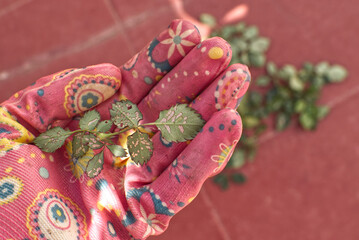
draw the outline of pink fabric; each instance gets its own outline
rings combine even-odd
[[[230,47],[223,39],[213,38],[200,42],[200,36],[195,26],[186,21],[174,20],[171,25],[139,53],[120,68],[107,63],[78,69],[69,69],[40,79],[31,86],[15,94],[8,100],[1,104],[0,113],[0,239],[144,239],[151,235],[158,235],[165,230],[172,216],[192,201],[196,196],[205,180],[223,169],[241,135],[241,120],[235,109],[248,87],[250,80],[250,74],[246,66],[236,64],[227,68],[231,57]],[[144,115],[143,122],[154,121],[158,116],[159,112],[177,103],[188,103],[201,114],[207,122],[204,127],[194,140],[182,143],[169,143],[161,138],[161,134],[154,129],[147,129],[153,133],[154,153],[150,161],[144,166],[138,166],[132,162],[113,157],[106,150],[104,168],[96,178],[90,179],[84,171],[88,162],[95,153],[91,150],[82,158],[76,159],[72,157],[71,142],[67,141],[65,145],[54,153],[45,153],[32,144],[34,137],[52,127],[59,126],[73,130],[78,129],[78,116],[88,109],[96,108],[101,114],[102,119],[109,119],[109,109],[112,103],[121,99],[129,99],[137,104]],[[117,140],[123,144],[123,137]]]

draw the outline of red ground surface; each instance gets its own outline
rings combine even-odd
[[[185,0],[185,6],[189,13],[196,17],[201,13],[207,12],[219,17],[236,5],[242,3],[248,4],[249,13],[245,21],[259,26],[262,34],[271,38],[272,43],[268,58],[280,64],[289,62],[299,66],[305,60],[316,62],[324,59],[346,66],[350,74],[349,78],[343,83],[326,87],[321,98],[321,103],[327,103],[332,107],[332,111],[315,132],[304,132],[294,126],[280,134],[271,133],[262,141],[256,161],[243,169],[249,180],[244,186],[233,186],[224,193],[208,181],[195,201],[173,219],[165,234],[150,239],[263,240],[286,240],[290,239],[327,240],[341,239],[350,240],[359,239],[359,150],[359,110],[359,85],[356,77],[359,73],[358,40],[359,22],[357,16],[359,4],[356,0],[337,1],[331,0],[301,0],[297,1],[279,0],[275,1],[259,0],[236,1],[232,0]],[[40,77],[66,68],[83,66],[105,62],[121,65],[170,23],[175,16],[167,0],[140,1],[108,0],[100,1],[72,0],[0,0],[0,102]]]

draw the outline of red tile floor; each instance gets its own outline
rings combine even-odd
[[[272,44],[268,57],[278,63],[292,63],[299,66],[305,60],[314,61],[327,60],[346,66],[351,76],[343,83],[326,87],[320,101],[333,107],[330,115],[320,125],[316,132],[305,132],[293,127],[281,134],[272,133],[263,138],[256,161],[243,169],[249,180],[244,186],[232,186],[228,191],[222,192],[208,180],[195,201],[173,219],[167,231],[161,236],[150,239],[263,240],[287,240],[291,239],[326,240],[342,239],[349,240],[359,239],[359,142],[359,85],[356,77],[359,73],[358,40],[358,1],[310,0],[288,1],[245,0],[241,1],[227,0],[184,0],[185,6],[190,15],[198,17],[200,13],[207,12],[219,17],[239,3],[248,4],[249,13],[245,21],[259,26],[263,35],[272,38]],[[114,0],[93,1],[79,0],[0,0],[0,102],[40,77],[70,67],[76,67],[105,62],[121,65],[170,23],[175,16],[168,0],[136,1]]]

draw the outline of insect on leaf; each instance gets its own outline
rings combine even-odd
[[[71,134],[71,132],[63,129],[60,127],[55,127],[39,135],[34,141],[35,144],[44,151],[47,152],[53,152],[58,149],[63,145],[65,141]]]
[[[127,140],[128,150],[132,160],[136,163],[142,165],[148,161],[151,157],[153,153],[153,147],[152,142],[149,137],[148,134],[137,131],[135,133],[129,136]]]
[[[122,147],[119,145],[110,145],[106,147],[112,152],[112,154],[116,157],[125,157],[127,154],[123,147]]]
[[[84,133],[78,133],[74,135],[72,142],[72,153],[73,157],[78,158],[83,157],[81,156],[85,155],[89,148],[88,143],[84,137]]]
[[[103,132],[102,133],[108,132],[111,128],[113,124],[111,120],[106,120],[99,122],[100,123],[96,126],[96,130],[99,132]]]
[[[100,116],[99,112],[95,111],[97,110],[93,110],[85,113],[83,117],[80,120],[79,125],[82,130],[91,130],[95,129],[96,126],[100,120],[101,117]]]
[[[84,135],[84,141],[88,142],[88,146],[92,149],[100,149],[104,144],[93,134],[87,134],[89,135]]]
[[[179,104],[172,107],[168,110],[161,111],[159,117],[156,121],[155,124],[161,132],[163,138],[170,142],[182,142],[188,140],[193,139],[196,135],[202,128],[205,122],[197,112],[185,104]]]
[[[115,125],[121,129],[127,127],[131,128],[136,127],[137,127],[140,120],[142,120],[143,116],[136,105],[130,101],[128,100],[122,100],[113,104],[112,105],[112,109],[110,110],[111,118]]]
[[[102,150],[101,152],[94,156],[89,162],[86,169],[87,175],[91,178],[93,178],[99,175],[103,168],[104,160],[104,154]]]

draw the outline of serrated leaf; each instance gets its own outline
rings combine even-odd
[[[265,87],[268,86],[271,80],[269,76],[263,75],[259,76],[256,80],[256,82],[255,82],[257,86]]]
[[[84,135],[84,141],[86,141],[87,142],[89,147],[92,149],[99,149],[104,146],[103,142],[102,142],[93,134],[87,134],[89,135]]]
[[[331,82],[340,82],[344,80],[347,76],[347,70],[342,66],[338,65],[334,65],[328,69],[327,74],[330,83]]]
[[[97,131],[100,132],[104,133],[110,130],[113,124],[114,123],[110,120],[106,120],[99,122],[99,123],[96,128]]]
[[[87,172],[88,177],[93,178],[99,175],[101,172],[103,168],[104,160],[104,154],[102,150],[101,152],[96,155],[89,161],[86,170],[86,174]]]
[[[115,157],[125,157],[127,154],[123,147],[122,147],[119,145],[108,145],[107,147],[112,153]]]
[[[179,104],[172,107],[168,110],[161,111],[159,117],[156,121],[156,125],[161,132],[163,138],[170,142],[181,142],[193,139],[202,128],[205,122],[201,117],[201,115],[187,105],[185,104]]]
[[[39,135],[34,141],[35,144],[42,150],[46,152],[53,152],[58,149],[63,145],[65,141],[71,134],[71,132],[60,127],[55,127]]]
[[[211,15],[206,13],[204,13],[200,15],[200,21],[205,24],[209,25],[211,27],[215,27],[217,24],[217,22],[214,16]]]
[[[117,127],[121,129],[127,127],[132,128],[137,127],[140,120],[142,120],[143,116],[136,105],[137,104],[135,104],[128,100],[122,100],[113,104],[112,105],[112,109],[110,110],[111,118],[113,122]]]
[[[132,160],[136,163],[142,165],[146,163],[151,157],[153,153],[153,146],[152,142],[149,137],[148,134],[137,131],[135,133],[131,135],[127,138],[127,142],[128,150]]]
[[[98,111],[94,110],[93,110],[85,113],[83,117],[81,118],[79,123],[80,129],[85,130],[91,130],[95,129],[96,126],[100,120],[101,117]]]
[[[84,133],[76,133],[73,138],[72,143],[72,154],[75,158],[79,158],[86,154],[86,153],[89,149],[88,143],[84,137]]]

